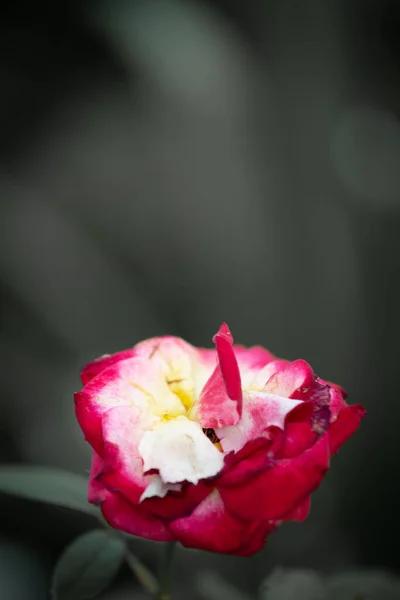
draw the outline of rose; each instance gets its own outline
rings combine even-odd
[[[278,359],[261,347],[234,346],[228,326],[224,323],[214,337],[215,349],[197,349],[179,338],[163,337],[149,339],[128,350],[104,356],[87,365],[81,373],[84,388],[75,395],[76,415],[86,439],[93,449],[89,489],[89,501],[100,506],[103,516],[111,526],[138,536],[161,541],[178,540],[185,546],[238,555],[250,555],[261,549],[268,534],[284,521],[306,519],[310,508],[310,495],[320,484],[329,467],[330,457],[356,430],[365,412],[361,405],[347,406],[342,388],[317,377],[305,360],[288,361]]]

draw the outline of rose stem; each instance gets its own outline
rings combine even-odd
[[[165,546],[164,557],[163,555],[160,573],[159,586],[157,594],[157,600],[170,600],[171,596],[172,568],[173,557],[176,544],[175,542],[168,542]]]
[[[153,574],[147,569],[135,555],[131,553],[128,547],[126,547],[126,552],[125,554],[126,560],[131,570],[134,574],[145,590],[154,595],[157,593],[159,588],[157,580]]]

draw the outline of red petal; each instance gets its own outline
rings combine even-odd
[[[330,425],[329,432],[330,451],[332,455],[337,452],[340,447],[357,429],[362,419],[366,414],[364,407],[360,404],[348,406],[340,412],[338,418]]]
[[[176,519],[190,515],[193,511],[211,492],[211,488],[202,482],[196,485],[190,484],[180,492],[169,492],[164,498],[156,497],[145,499],[141,504],[144,510],[152,513],[156,516],[169,520]]]
[[[306,401],[294,408],[287,416],[285,426],[285,430],[282,437],[282,443],[276,456],[278,458],[293,458],[303,453],[315,443],[319,435],[313,426],[313,420],[316,413],[314,404],[310,401]]]
[[[276,529],[277,523],[270,521],[272,522],[264,522],[255,524],[249,531],[246,541],[239,551],[235,551],[235,555],[245,557],[251,556],[262,549],[265,544],[267,536]]]
[[[100,505],[105,499],[109,493],[105,487],[97,478],[102,469],[103,465],[103,461],[101,457],[94,451],[92,451],[92,456],[91,467],[88,490],[88,501],[93,504]]]
[[[294,509],[288,513],[284,516],[283,520],[288,521],[295,521],[302,522],[309,516],[311,505],[311,496],[308,496],[305,500]]]
[[[132,505],[117,493],[111,493],[105,500],[101,506],[102,513],[107,522],[113,527],[133,535],[157,541],[173,541],[173,537],[161,520],[154,517],[138,507]]]
[[[271,439],[259,438],[250,441],[237,453],[231,453],[226,456],[225,461],[226,467],[223,472],[218,478],[217,486],[238,486],[246,483],[252,478],[262,473],[272,465],[272,460],[270,457],[274,452],[273,448],[276,442],[279,447],[281,444],[280,438],[282,433],[278,428],[274,428],[271,432]]]
[[[225,487],[217,480],[218,488],[224,503],[229,511],[237,517],[252,520],[255,514],[262,520],[279,520],[287,513],[295,508],[302,500],[319,486],[329,466],[329,443],[328,436],[324,435],[308,450],[298,457],[291,459],[283,459],[278,461],[271,467],[256,477],[252,478],[248,483],[232,487]]]
[[[183,546],[201,549],[226,554],[236,554],[248,541],[251,526],[246,522],[236,519],[226,511],[218,493],[215,489],[194,511],[190,516],[172,521],[169,525],[170,530],[176,538]]]
[[[283,444],[280,450],[279,458],[293,458],[298,456],[305,452],[309,448],[314,445],[318,437],[318,433],[313,430],[313,426],[311,421],[304,421],[302,422],[288,422],[286,425],[283,440]]]

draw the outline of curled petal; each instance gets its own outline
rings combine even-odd
[[[304,395],[313,384],[315,380],[315,375],[309,364],[303,360],[296,360],[292,362],[277,361],[268,366],[266,369],[276,367],[275,371],[265,383],[264,391],[268,392],[289,398],[298,396],[293,396],[296,391],[302,393],[301,399],[307,399]]]
[[[223,324],[213,339],[216,345],[218,361],[213,372],[205,384],[198,401],[194,406],[191,416],[198,419],[203,428],[217,428],[236,424],[240,419],[242,411],[242,393],[240,373],[233,347],[233,339],[227,325]]]
[[[223,480],[218,486],[223,501],[229,512],[240,518],[252,520],[256,513],[261,520],[279,520],[287,513],[295,508],[307,496],[319,486],[329,466],[330,457],[328,437],[325,433],[312,447],[296,458],[278,460],[268,469],[244,484],[237,486],[223,486]]]
[[[145,499],[156,498],[163,499],[170,491],[177,492],[181,491],[182,485],[180,484],[168,484],[164,483],[160,476],[155,473],[150,475],[151,481],[143,492],[140,497],[139,502],[143,502]]]
[[[274,426],[283,430],[285,426],[285,422],[287,415],[299,405],[302,404],[302,400],[294,400],[270,393],[256,392],[249,392],[247,398],[254,427],[260,433],[267,427]],[[253,434],[257,433],[253,429]],[[252,435],[253,439],[257,435]]]
[[[239,368],[233,347],[233,340],[232,335],[226,323],[223,323],[218,332],[213,338],[213,342],[215,343],[221,371],[225,384],[228,395],[231,399],[240,402],[242,397],[242,392]]]

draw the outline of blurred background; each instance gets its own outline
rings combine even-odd
[[[86,475],[90,452],[74,419],[73,398],[81,366],[96,356],[129,347],[144,338],[170,333],[207,347],[221,322],[226,320],[239,344],[262,344],[281,357],[307,359],[320,376],[344,385],[351,403],[362,402],[369,412],[358,433],[333,461],[333,468],[314,498],[312,514],[303,525],[287,524],[271,537],[264,551],[249,560],[188,551],[178,553],[177,590],[183,597],[206,598],[213,580],[223,575],[244,594],[255,592],[272,566],[313,567],[327,573],[357,565],[398,571],[399,423],[398,379],[400,216],[400,6],[396,0],[197,0],[120,0],[50,3],[8,2],[1,10],[0,29],[0,195],[1,394],[0,401],[0,461],[57,466]],[[0,596],[2,600],[45,600],[51,567],[68,541],[91,525],[86,517],[2,496],[0,508]],[[118,600],[133,597],[130,572],[122,572],[116,586],[103,597]],[[156,561],[156,545],[138,541],[136,551],[150,567]]]

